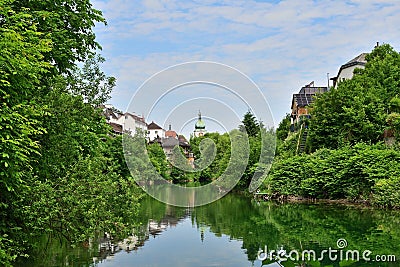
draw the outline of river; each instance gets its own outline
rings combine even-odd
[[[43,247],[37,249],[36,256],[20,264],[16,266],[87,266],[110,267],[139,266],[139,267],[168,266],[182,267],[219,266],[241,267],[248,266],[370,266],[400,266],[400,212],[375,209],[366,207],[324,203],[285,203],[261,202],[236,194],[230,194],[219,200],[206,206],[194,208],[179,208],[165,205],[149,197],[143,198],[139,215],[141,226],[137,227],[132,235],[123,240],[112,242],[106,238],[74,248],[61,241],[44,239]]]

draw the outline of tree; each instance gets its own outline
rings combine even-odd
[[[104,72],[100,68],[100,64],[106,60],[99,55],[90,55],[87,60],[86,60],[82,69],[75,67],[73,69],[72,76],[69,81],[68,90],[71,94],[76,95],[82,96],[84,99],[84,101],[96,107],[99,106],[109,100],[111,91],[115,87],[116,83],[116,79],[113,77],[107,77]]]
[[[286,115],[279,124],[279,125],[276,131],[276,135],[277,139],[283,141],[287,138],[290,128],[291,120],[291,116],[290,114],[286,114]]]
[[[392,113],[389,113],[386,120],[388,125],[390,126],[389,130],[394,130],[396,138],[399,138],[400,130],[400,98],[397,96],[396,96],[391,99],[390,104],[389,111]]]
[[[96,22],[106,23],[101,11],[94,9],[90,1],[86,0],[22,0],[16,1],[12,0],[4,1],[17,13],[26,13],[29,17],[30,22],[35,22],[37,31],[42,33],[47,38],[51,40],[51,49],[43,53],[45,62],[50,63],[56,67],[52,71],[51,75],[62,73],[68,73],[75,65],[77,61],[85,61],[88,56],[92,54],[94,50],[101,48],[99,44],[95,41],[95,35],[93,31]]]
[[[28,244],[27,239],[48,232],[57,233],[73,242],[79,242],[105,229],[114,233],[130,228],[140,194],[125,166],[121,164],[121,153],[107,149],[112,145],[109,134],[110,129],[94,106],[105,102],[116,80],[106,77],[99,68],[102,58],[93,56],[93,50],[100,48],[91,29],[96,22],[104,22],[101,12],[94,9],[88,0],[43,1],[39,0],[28,1],[0,0],[0,180],[0,265],[8,266],[19,255],[23,255]],[[76,63],[89,58],[82,71],[77,69]]]
[[[384,129],[387,127],[387,114],[390,107],[390,100],[400,93],[400,54],[392,49],[388,44],[376,47],[367,57],[367,62],[365,69],[356,69],[353,78],[340,83],[337,89],[330,90],[329,92],[319,95],[313,105],[312,118],[309,136],[311,139],[311,145],[313,150],[324,147],[329,148],[337,148],[347,144],[354,144],[358,142],[370,142],[375,143],[381,141]]]
[[[159,175],[160,174],[165,179],[169,178],[168,170],[169,168],[169,164],[167,160],[166,156],[160,144],[158,143],[155,143],[147,145],[147,149],[150,160],[152,164],[156,169]]]
[[[41,124],[41,118],[47,114],[46,107],[40,105],[34,100],[35,92],[41,88],[40,79],[51,69],[51,65],[43,60],[44,54],[50,51],[51,41],[38,31],[36,23],[32,23],[33,17],[25,10],[16,13],[11,4],[15,1],[7,0],[0,0],[0,237],[0,265],[8,266],[22,251],[22,246],[18,246],[20,240],[26,238],[21,230],[20,219],[15,214],[16,205],[20,193],[29,185],[25,178],[30,176],[30,172],[38,157],[39,144],[35,138],[46,131]]]
[[[260,126],[255,117],[254,114],[249,111],[244,115],[243,122],[242,120],[243,125],[240,125],[239,129],[243,132],[247,132],[248,136],[251,137],[255,137],[260,131]]]

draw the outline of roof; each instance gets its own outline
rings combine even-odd
[[[131,116],[134,120],[139,121],[145,123],[145,121],[144,117],[140,117],[136,115],[126,112],[124,115],[127,116],[127,115]]]
[[[176,147],[174,146],[179,145],[179,141],[177,139],[170,137],[166,137],[168,138],[162,138],[162,147]]]
[[[164,129],[152,121],[149,125],[148,123],[148,130],[155,130]]]
[[[366,62],[367,64],[366,56],[369,53],[361,53],[361,54],[357,56],[351,60],[341,66],[336,77],[331,78],[331,80],[336,81],[338,77],[339,77],[342,70],[350,67],[359,65],[360,66],[365,66]]]
[[[328,90],[327,87],[305,87],[307,86],[300,88],[299,94],[308,94],[323,93],[327,91]]]
[[[189,143],[186,138],[182,135],[179,135],[178,137],[179,145],[183,147],[190,147]]]
[[[368,53],[362,53],[345,64],[341,66],[343,67],[340,68],[346,68],[355,65],[365,65],[367,63],[366,59],[366,55],[368,55]]]
[[[292,103],[292,109],[294,104],[296,101],[297,106],[300,107],[305,107],[311,104],[314,100],[314,96],[319,93],[323,93],[328,91],[328,87],[302,87],[299,92],[298,94],[293,94]]]
[[[195,125],[195,129],[205,129],[205,124],[203,120],[202,119],[198,119],[198,120]]]
[[[201,117],[201,113],[199,109],[198,118],[198,120],[195,125],[195,129],[197,130],[198,129],[205,129],[205,124]]]
[[[165,132],[165,136],[168,137],[178,138],[177,137],[177,133],[176,132],[172,130],[169,130]]]
[[[109,123],[112,127],[112,130],[116,133],[123,133],[123,129],[122,125],[111,122]]]
[[[103,108],[103,114],[106,118],[108,120],[111,118],[115,119],[115,120],[119,118],[119,114],[114,111],[113,109],[104,107],[105,106],[101,106],[99,107]]]
[[[293,96],[293,100],[296,102],[298,107],[303,107],[307,106],[313,102],[313,96],[316,94],[294,94]]]

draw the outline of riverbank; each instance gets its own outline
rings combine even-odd
[[[400,162],[400,151],[397,146],[387,146],[383,144],[370,145],[361,143],[352,146],[348,145],[338,149],[320,149],[313,153],[297,155],[280,154],[275,160],[266,180],[260,190],[266,193],[273,199],[297,198],[308,199],[316,199],[339,200],[339,202],[359,203],[378,207],[396,209],[400,209]]]
[[[282,196],[273,198],[267,194],[260,194],[256,195],[254,193],[254,198],[261,201],[266,201],[264,202],[270,201],[280,203],[290,203],[313,204],[327,204],[342,205],[358,207],[373,208],[377,208],[370,201],[364,200],[360,200],[338,199],[327,199],[307,198],[299,196]]]

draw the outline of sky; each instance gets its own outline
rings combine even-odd
[[[327,86],[328,78],[336,76],[340,66],[363,52],[370,52],[378,42],[391,44],[398,52],[400,48],[400,2],[396,0],[320,0],[288,0],[284,1],[238,0],[223,1],[205,0],[180,1],[174,0],[92,0],[94,8],[101,9],[108,25],[97,24],[94,30],[102,49],[101,54],[107,60],[102,67],[106,74],[117,78],[117,83],[109,103],[121,110],[143,115],[148,122],[154,121],[167,129],[170,123],[173,129],[188,136],[192,130],[200,109],[208,131],[225,131],[237,127],[244,113],[249,110],[267,125],[276,127],[290,109],[292,94],[298,92],[302,86],[314,81],[316,86]]]

